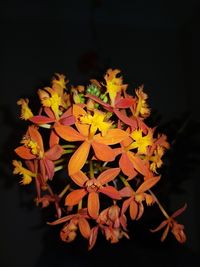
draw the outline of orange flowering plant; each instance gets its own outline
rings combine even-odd
[[[129,238],[127,226],[127,218],[137,222],[142,216],[146,207],[156,203],[166,219],[152,232],[157,231],[165,227],[161,240],[165,239],[170,229],[177,240],[183,244],[186,240],[184,226],[178,223],[174,218],[185,210],[186,205],[170,216],[163,207],[151,189],[160,181],[159,168],[163,165],[162,157],[169,145],[167,138],[164,134],[155,134],[155,128],[149,127],[144,121],[150,114],[150,109],[147,103],[147,95],[143,90],[142,86],[136,89],[134,97],[127,92],[127,84],[123,84],[123,80],[119,70],[108,69],[102,81],[92,79],[87,86],[66,87],[68,83],[64,75],[56,74],[51,83],[51,87],[47,87],[38,90],[38,95],[41,106],[38,112],[34,113],[30,108],[28,99],[21,99],[16,103],[21,106],[21,118],[29,123],[27,130],[15,152],[21,160],[13,160],[14,169],[13,173],[23,176],[20,182],[23,186],[34,182],[36,193],[36,203],[44,208],[53,204],[55,208],[55,215],[49,225],[61,225],[60,238],[67,243],[73,241],[79,232],[87,241],[89,249],[94,246],[100,231],[109,242],[116,243],[123,237]],[[51,184],[61,183],[62,187],[59,192]],[[61,169],[65,179],[60,178],[58,174]]]

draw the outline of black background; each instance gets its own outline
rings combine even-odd
[[[45,1],[5,0],[0,2],[0,44],[1,48],[0,63],[0,120],[1,125],[0,203],[0,267],[83,266],[119,266],[123,265],[138,266],[199,266],[200,238],[199,196],[200,160],[199,154],[200,144],[199,104],[200,92],[200,8],[198,0],[150,1],[146,0],[110,0],[56,1]],[[160,191],[160,197],[171,212],[187,202],[188,206],[186,212],[178,220],[185,225],[188,238],[187,244],[179,245],[170,234],[165,243],[159,241],[160,233],[152,235],[148,229],[155,226],[162,220],[162,216],[157,214],[156,208],[148,209],[147,214],[142,220],[130,227],[131,240],[125,240],[114,246],[100,239],[93,251],[87,253],[87,245],[80,239],[69,245],[59,241],[58,230],[45,225],[46,212],[35,207],[33,200],[34,195],[32,186],[24,188],[19,186],[17,177],[13,177],[11,162],[15,156],[12,151],[18,144],[26,124],[18,119],[19,110],[15,102],[21,97],[28,97],[34,101],[37,89],[48,85],[55,72],[66,74],[72,84],[86,83],[90,78],[102,76],[108,67],[121,69],[125,82],[129,84],[129,92],[133,91],[136,86],[143,83],[145,90],[149,96],[149,102],[152,109],[152,123],[159,124],[162,131],[167,134],[172,145],[171,150],[167,153],[165,166],[162,168],[163,178]]]

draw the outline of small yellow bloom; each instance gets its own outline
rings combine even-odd
[[[65,90],[66,88],[66,83],[69,82],[65,80],[66,77],[62,74],[55,73],[56,77],[55,76],[52,80],[52,88],[57,91],[58,89],[58,93],[60,89],[62,93],[64,88]]]
[[[158,146],[154,152],[154,155],[149,158],[149,159],[151,162],[150,166],[150,170],[156,173],[157,173],[156,170],[156,169],[161,167],[163,163],[161,159],[164,153],[164,151],[163,147],[159,146]]]
[[[31,118],[32,116],[33,118],[33,114],[31,110],[28,105],[29,101],[28,99],[22,99],[22,98],[18,100],[17,103],[19,105],[21,105],[21,119],[27,120]]]
[[[146,102],[147,97],[148,98],[147,94],[143,92],[143,86],[141,87],[140,88],[135,90],[135,92],[138,98],[135,114],[133,115],[137,116],[141,115],[144,118],[148,117],[150,114],[150,110]]]
[[[13,162],[12,162],[14,167],[15,167],[13,171],[13,174],[18,174],[22,175],[22,180],[19,182],[23,185],[26,185],[31,183],[32,179],[32,177],[36,177],[36,175],[34,173],[23,167],[21,161],[13,160]]]
[[[138,148],[137,149],[139,154],[146,154],[147,152],[147,147],[152,145],[153,143],[152,133],[150,130],[146,136],[143,136],[142,134],[142,130],[140,129],[138,130],[134,130],[130,135],[133,140],[134,140],[131,144],[129,148],[130,149]]]
[[[98,129],[102,134],[102,136],[105,136],[109,128],[111,127],[112,123],[105,121],[106,115],[106,114],[98,110],[94,110],[94,114],[93,116],[89,114],[86,115],[81,117],[80,118],[81,123],[92,125],[90,127],[90,135],[93,136],[96,132]]]
[[[43,157],[43,151],[41,151],[40,146],[39,148],[38,143],[33,140],[30,139],[25,137],[25,138],[22,139],[21,143],[25,145],[25,147],[30,148],[31,150],[31,152],[32,154],[37,156],[41,158]]]
[[[120,72],[120,70],[116,69],[115,70],[109,69],[108,69],[104,78],[106,81],[106,85],[107,91],[111,100],[111,105],[114,106],[115,100],[117,93],[121,91],[124,87],[125,90],[126,86],[127,85],[123,85],[123,81],[122,77],[116,77]]]
[[[61,98],[58,93],[53,90],[52,88],[48,87],[46,87],[45,90],[43,90],[39,89],[38,91],[39,97],[43,106],[46,107],[50,107],[54,113],[56,117],[57,118],[58,118],[60,114],[59,106],[61,106]]]

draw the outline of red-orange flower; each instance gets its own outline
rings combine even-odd
[[[153,204],[154,200],[154,198],[146,192],[148,190],[156,184],[160,179],[160,177],[155,177],[148,179],[142,183],[136,191],[135,191],[130,187],[127,186],[120,190],[120,195],[123,197],[130,197],[124,201],[122,207],[122,213],[124,214],[128,208],[129,207],[130,216],[132,220],[139,220],[142,215],[144,211],[144,207],[142,201],[146,200],[147,205],[149,205]]]
[[[113,181],[118,174],[119,174],[120,170],[119,168],[111,168],[103,172],[96,178],[89,179],[82,171],[80,171],[75,174],[71,175],[72,180],[79,186],[83,188],[77,189],[73,191],[68,194],[65,200],[65,204],[69,206],[73,206],[79,203],[82,199],[82,198],[88,194],[88,203],[87,201],[88,212],[91,217],[96,219],[98,217],[100,205],[99,198],[99,193],[102,193],[113,199],[121,199],[121,197],[119,193],[115,188],[115,187],[107,185],[105,186],[108,182]]]
[[[187,207],[186,203],[182,208],[179,209],[175,212],[167,219],[162,222],[156,229],[150,230],[152,232],[156,232],[166,227],[161,237],[161,241],[164,241],[166,238],[170,229],[171,229],[172,234],[174,235],[178,242],[183,243],[187,242],[186,241],[186,236],[184,232],[184,225],[180,224],[178,224],[176,220],[173,218],[175,218],[185,211],[185,210]]]
[[[59,145],[55,145],[45,152],[42,137],[36,127],[32,126],[29,126],[28,130],[25,136],[22,141],[23,145],[16,148],[15,151],[17,155],[26,160],[30,160],[37,159],[39,164],[39,171],[44,181],[48,179],[52,179],[54,175],[54,161],[60,158],[63,152],[63,148]]]
[[[87,211],[87,209],[80,209],[78,212],[78,213],[65,216],[53,222],[47,224],[52,225],[57,225],[63,223],[65,223],[63,227],[60,232],[60,236],[62,240],[63,241],[68,243],[69,242],[73,241],[76,237],[77,233],[76,233],[78,228],[81,234],[84,238],[89,239],[91,230],[90,227],[90,226],[87,220],[89,217]]]
[[[73,113],[76,118],[76,127],[78,131],[73,128],[69,126],[59,125],[55,127],[56,132],[64,139],[71,142],[78,141],[84,141],[78,148],[72,156],[70,160],[68,165],[68,169],[69,175],[71,175],[79,171],[84,165],[88,157],[91,145],[93,149],[96,157],[96,158],[102,161],[113,161],[115,158],[115,152],[108,145],[113,145],[119,143],[129,135],[126,132],[120,129],[108,129],[105,135],[100,134],[94,134],[97,132],[92,130],[95,128],[91,126],[95,123],[98,127],[101,131],[101,129],[98,122],[92,120],[91,125],[88,123],[81,123],[78,119],[81,117],[87,116],[87,112],[79,105],[74,105],[73,109]],[[104,121],[101,122],[104,123]]]

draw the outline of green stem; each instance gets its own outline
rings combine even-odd
[[[63,149],[64,148],[75,148],[77,146],[70,144],[66,145],[61,145]]]
[[[82,209],[82,200],[80,200],[78,204],[78,210]]]
[[[164,216],[168,219],[171,217],[167,214],[167,213],[164,208],[159,201],[153,192],[149,189],[148,191],[152,196],[155,200],[155,201],[159,207]]]
[[[63,158],[55,161],[54,162],[55,165],[61,163],[67,159]]]
[[[56,172],[64,168],[64,165],[60,165],[62,166],[56,166],[54,170]]]
[[[134,191],[130,184],[128,182],[123,176],[119,175],[119,177],[123,183],[124,185],[129,187]]]
[[[67,184],[60,194],[57,196],[60,198],[62,198],[69,189],[70,188],[70,184]]]
[[[91,159],[89,163],[90,171],[89,169],[90,178],[93,179],[94,178],[94,174],[93,163]]]
[[[64,150],[63,153],[64,154],[69,154],[74,152],[74,149],[66,149],[68,150]]]
[[[46,128],[46,129],[50,129],[51,127],[51,125],[49,124],[40,124],[39,127]]]

